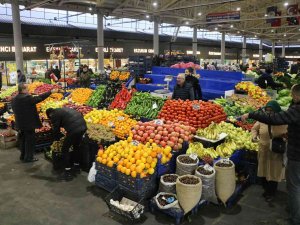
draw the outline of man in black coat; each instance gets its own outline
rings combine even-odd
[[[186,68],[185,75],[186,75],[185,80],[186,82],[191,84],[192,85],[194,90],[194,94],[195,100],[201,100],[202,98],[202,91],[200,86],[199,81],[200,76],[195,73],[195,69],[191,67],[190,66],[187,70]]]
[[[284,85],[280,83],[275,82],[271,74],[272,74],[273,70],[269,68],[267,68],[263,74],[256,80],[256,82],[260,88],[261,88],[265,89],[269,87],[274,90],[278,88],[280,88],[284,87]]]
[[[278,223],[283,225],[287,224],[292,225],[300,225],[300,85],[298,84],[292,87],[292,94],[293,102],[287,111],[282,111],[278,113],[271,114],[267,114],[261,111],[257,111],[252,113],[243,115],[242,118],[244,120],[250,118],[266,124],[273,125],[288,125],[288,130],[287,137],[288,135],[287,153],[288,161],[286,171],[287,186],[288,198],[288,207],[290,211],[291,219],[287,221],[277,221]]]
[[[66,136],[64,140],[62,148],[62,152],[65,170],[59,177],[60,181],[61,180],[69,181],[73,179],[73,176],[71,172],[71,167],[72,167],[70,158],[70,154],[69,150],[72,145],[73,147],[73,160],[74,162],[73,169],[75,173],[79,173],[80,171],[79,163],[81,158],[80,145],[83,136],[87,129],[86,123],[81,113],[80,113],[73,109],[68,108],[64,108],[54,109],[51,108],[46,111],[47,116],[51,121],[53,131],[55,139],[59,141],[60,135],[60,128],[64,128],[66,132]]]
[[[40,128],[42,125],[36,108],[36,104],[42,101],[51,95],[51,93],[56,93],[59,91],[56,89],[38,96],[33,97],[33,96],[29,94],[27,84],[21,83],[18,86],[18,90],[19,94],[12,100],[12,108],[15,115],[16,122],[16,126],[20,132],[22,137],[21,144],[21,153],[20,160],[26,162],[34,162],[38,160],[33,157],[35,149],[35,129]]]
[[[58,80],[61,79],[61,71],[60,71],[58,66],[56,66],[54,70],[53,71],[53,72],[58,79]]]
[[[174,88],[174,93],[173,91],[172,99],[176,99],[187,100],[187,99],[191,100],[195,100],[194,91],[193,86],[185,81],[185,74],[179,74],[177,77],[177,84]]]

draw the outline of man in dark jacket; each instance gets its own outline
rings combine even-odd
[[[28,92],[27,84],[21,83],[18,86],[18,90],[19,94],[12,100],[12,108],[15,115],[16,122],[16,126],[20,132],[22,137],[21,144],[21,153],[20,160],[26,162],[34,162],[38,160],[33,157],[35,149],[35,129],[40,128],[42,125],[40,121],[38,113],[37,114],[36,104],[40,102],[49,97],[51,93],[58,93],[56,89],[38,96],[32,97]]]
[[[260,88],[267,89],[265,88],[269,87],[274,90],[278,88],[284,87],[284,85],[280,83],[275,82],[271,74],[273,73],[272,69],[268,68],[267,68],[263,74],[256,80],[256,82]]]
[[[26,81],[26,77],[25,76],[21,71],[22,70],[17,70],[17,74],[18,84],[23,83],[27,82]]]
[[[292,86],[292,94],[293,102],[287,111],[282,111],[278,113],[272,114],[267,114],[261,111],[257,111],[252,113],[243,115],[242,118],[244,120],[250,118],[266,124],[273,125],[288,125],[288,130],[287,137],[288,135],[287,153],[288,161],[286,171],[287,186],[288,198],[288,203],[291,216],[290,221],[278,221],[278,224],[283,225],[287,224],[292,225],[300,225],[300,84]]]
[[[186,82],[185,79],[185,74],[179,74],[177,77],[177,84],[174,89],[173,96],[172,94],[172,99],[180,99],[185,100],[190,99],[188,100],[193,100],[195,99],[194,95],[194,91],[192,86],[191,84]]]
[[[60,128],[64,128],[66,132],[66,136],[63,143],[62,150],[63,158],[64,162],[65,170],[59,177],[60,181],[61,180],[69,181],[73,179],[73,176],[71,172],[70,152],[69,151],[70,147],[73,146],[73,159],[74,163],[73,168],[74,172],[79,173],[80,171],[79,163],[80,159],[80,145],[83,136],[87,129],[86,123],[81,113],[80,113],[73,109],[68,108],[64,108],[54,109],[51,108],[46,111],[48,117],[51,121],[53,131],[55,139],[58,140],[60,137]]]
[[[58,66],[56,66],[56,67],[53,71],[53,72],[58,79],[58,80],[61,79],[61,71],[60,71]]]

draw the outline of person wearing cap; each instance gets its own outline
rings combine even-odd
[[[259,146],[258,157],[258,169],[257,176],[262,178],[262,183],[264,190],[263,196],[268,202],[272,200],[275,195],[277,190],[278,182],[281,182],[284,177],[284,173],[285,171],[283,161],[283,154],[274,153],[270,149],[270,144],[272,139],[269,133],[269,125],[260,122],[256,122],[253,127],[251,131],[252,135],[252,139],[254,142],[258,142]],[[267,103],[264,109],[267,114],[272,114],[281,112],[281,107],[276,101],[272,100]],[[270,126],[270,129],[272,137],[280,137],[284,136],[287,132],[287,125],[283,125],[279,126]]]
[[[18,84],[23,83],[27,82],[26,81],[26,77],[25,76],[21,71],[22,70],[17,70],[17,74]]]
[[[279,225],[300,225],[300,85],[297,84],[292,87],[291,92],[292,98],[292,102],[287,111],[281,111],[277,113],[268,114],[264,112],[258,111],[243,115],[242,118],[243,121],[249,118],[253,119],[266,124],[273,125],[288,125],[287,140],[288,138],[287,151],[287,157],[288,159],[286,169],[286,176],[288,199],[288,207],[290,215],[290,219],[279,219],[275,222]]]
[[[200,86],[199,81],[200,76],[196,74],[194,68],[190,67],[187,70],[186,68],[185,75],[186,75],[185,80],[186,82],[191,84],[193,88],[194,92],[195,100],[201,100],[202,98],[202,91]]]

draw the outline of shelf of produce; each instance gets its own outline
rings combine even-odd
[[[181,223],[184,217],[184,212],[181,208],[180,206],[167,209],[160,209],[157,205],[155,199],[156,198],[152,198],[149,203],[150,210],[153,214],[155,211],[159,211],[171,217],[175,218],[176,223],[174,224],[178,225]],[[194,215],[198,213],[198,210],[208,204],[206,201],[202,200],[192,209],[192,215]]]

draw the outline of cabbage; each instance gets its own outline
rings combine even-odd
[[[284,89],[280,91],[279,90],[278,94],[281,99],[281,97],[290,96],[290,92],[291,94],[290,90],[286,89]]]

